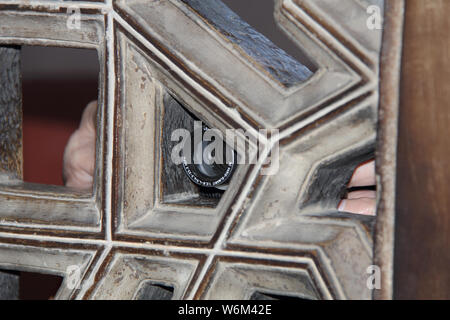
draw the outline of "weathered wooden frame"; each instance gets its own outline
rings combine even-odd
[[[120,270],[127,273],[134,258],[176,266],[184,261],[191,266],[183,279],[163,273],[139,275],[141,281],[158,281],[175,287],[174,298],[250,298],[252,290],[263,288],[271,292],[309,298],[370,299],[373,292],[366,287],[366,268],[375,262],[383,269],[382,293],[375,297],[388,298],[392,296],[393,205],[391,176],[395,144],[385,136],[395,133],[396,90],[381,92],[382,114],[377,153],[381,207],[377,219],[336,212],[340,195],[356,165],[372,156],[376,140],[380,73],[386,87],[396,85],[401,41],[402,1],[387,4],[381,70],[379,57],[381,50],[381,30],[372,31],[366,28],[365,5],[383,2],[347,0],[334,12],[325,1],[277,0],[275,7],[275,16],[281,28],[302,47],[317,67],[310,78],[288,87],[267,73],[259,61],[234,44],[203,15],[188,5],[189,1],[169,0],[160,1],[118,0],[101,2],[39,1],[0,1],[0,44],[72,46],[97,49],[101,66],[99,100],[96,176],[93,195],[79,194],[63,189],[21,183],[19,171],[16,179],[5,181],[0,206],[0,242],[13,251],[16,260],[32,251],[38,253],[48,246],[62,257],[77,249],[91,257],[83,265],[79,288],[71,291],[61,289],[56,298],[114,298],[131,299],[139,289],[140,282],[125,282],[124,290],[112,292],[109,284],[119,279]],[[215,209],[168,205],[160,202],[158,142],[160,144],[162,98],[165,92],[175,95],[187,109],[218,129],[243,128],[258,138],[258,128],[280,129],[280,173],[276,176],[259,176],[262,161],[239,169],[228,190]],[[297,288],[270,287],[270,281],[253,282],[241,290],[216,285],[216,280],[237,267],[280,278],[278,285],[290,282],[289,274],[301,274]],[[86,31],[69,33],[63,25],[68,6],[80,7],[82,23],[98,25]],[[23,268],[61,274],[62,270],[45,268],[45,258],[29,260]],[[6,262],[13,255],[0,255],[0,267],[21,269],[18,262]],[[33,31],[21,31],[21,24],[27,25],[30,19],[39,24]],[[14,14],[14,28],[2,28],[9,17]],[[358,19],[349,23],[347,15],[355,12]],[[40,201],[40,210],[24,209]],[[11,214],[9,208],[22,210],[22,216]],[[130,168],[140,168],[137,174],[126,172]],[[45,39],[41,39],[40,30],[46,30]],[[376,240],[374,258],[372,234]],[[208,50],[198,50],[200,43]],[[248,76],[244,81],[238,73]]]

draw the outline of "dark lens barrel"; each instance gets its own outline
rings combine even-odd
[[[183,169],[190,180],[199,186],[207,188],[222,188],[227,185],[236,167],[236,153],[225,142],[220,141],[223,146],[222,157],[218,152],[217,156],[213,151],[212,154],[204,154],[205,148],[214,141],[201,141],[196,145],[194,145],[194,139],[191,139],[191,145],[185,147],[190,148],[190,155],[183,154]],[[231,159],[226,159],[227,152],[231,156]],[[209,161],[204,161],[206,157]],[[207,128],[204,132],[208,130]]]

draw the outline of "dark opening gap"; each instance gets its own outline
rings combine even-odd
[[[56,275],[32,272],[0,270],[0,300],[45,300],[54,299],[63,281],[63,277]]]
[[[98,98],[98,86],[99,64],[96,50],[68,48],[29,46],[23,46],[21,55],[22,61],[22,89],[23,111],[23,141],[24,181],[42,184],[55,185],[63,185],[62,173],[64,149],[71,134],[78,128],[82,112],[89,102]]]
[[[307,299],[301,298],[296,296],[282,295],[275,294],[262,292],[257,291],[253,293],[250,299],[251,300],[309,300]]]
[[[174,290],[174,288],[170,286],[148,282],[141,287],[136,296],[136,300],[171,300],[173,296]]]

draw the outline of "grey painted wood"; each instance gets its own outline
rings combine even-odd
[[[20,47],[4,46],[0,46],[0,172],[10,178],[21,179],[22,175],[22,93],[20,63]]]
[[[194,198],[198,197],[198,190],[188,179],[181,165],[175,165],[171,160],[171,155],[173,147],[180,142],[171,142],[171,135],[176,129],[185,129],[189,131],[193,129],[194,122],[196,119],[185,110],[180,103],[173,98],[169,93],[164,94],[163,104],[164,112],[162,126],[162,163],[163,167],[162,174],[162,182],[164,201],[169,201],[175,199],[177,194],[185,194],[186,198],[190,196]]]
[[[221,33],[225,37],[238,48],[247,54],[268,73],[285,87],[290,87],[300,83],[304,82],[312,76],[313,72],[279,48],[263,35],[256,30],[225,5],[222,1],[212,0],[182,0],[205,19]]]
[[[185,129],[192,133],[194,129],[194,121],[200,121],[196,116],[192,114],[187,110],[173,97],[169,93],[165,93],[163,101],[164,106],[162,128],[162,144],[161,148],[162,158],[162,183],[163,201],[166,203],[175,203],[179,204],[212,207],[216,207],[222,194],[218,191],[212,191],[208,193],[207,190],[203,190],[191,182],[184,172],[181,164],[177,165],[171,161],[171,155],[174,147],[179,141],[171,142],[171,133],[178,129]],[[208,124],[202,121],[206,125]]]
[[[1,174],[0,179],[20,179],[22,176],[22,94],[20,64],[20,47],[10,47],[0,46],[0,172]],[[19,298],[19,275],[9,272],[0,271],[0,300],[14,300]]]

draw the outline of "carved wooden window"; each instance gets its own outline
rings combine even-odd
[[[324,0],[278,0],[274,2],[274,15],[280,27],[304,52],[310,67],[292,58],[238,17],[219,0],[107,0],[86,2],[64,1],[0,1],[0,98],[1,161],[0,202],[0,269],[33,271],[64,276],[57,299],[109,299],[156,298],[191,299],[258,299],[284,296],[311,299],[371,299],[373,292],[367,285],[367,267],[380,264],[386,274],[383,290],[389,297],[390,288],[393,208],[381,209],[377,218],[337,212],[336,208],[346,183],[357,164],[374,156],[378,116],[380,59],[383,29],[368,27],[368,7],[376,8],[382,19],[385,1],[379,0]],[[97,49],[101,61],[95,181],[92,194],[77,193],[63,188],[21,182],[21,118],[20,79],[17,71],[20,48],[23,44]],[[247,130],[253,138],[261,136],[259,129],[279,130],[279,172],[275,175],[260,175],[264,158],[254,164],[239,164],[226,191],[217,198],[204,196],[169,159],[169,136],[178,123],[189,126],[194,118],[222,131],[230,128]],[[68,28],[68,18],[75,13],[79,15],[80,28]],[[400,10],[394,8],[391,20],[402,21]],[[395,37],[397,31],[394,27],[388,31]],[[374,238],[380,239],[374,252]],[[266,138],[266,145],[275,142]]]

